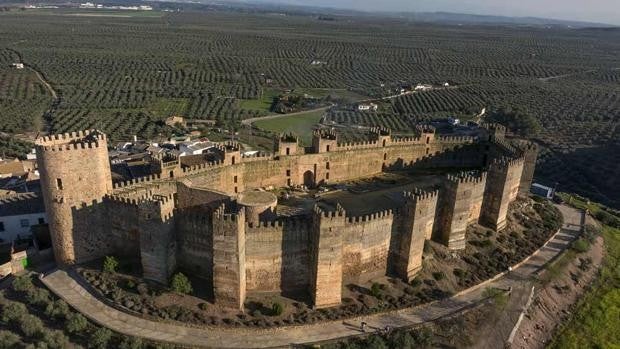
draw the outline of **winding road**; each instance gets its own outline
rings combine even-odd
[[[559,206],[565,221],[563,228],[550,239],[544,246],[518,265],[510,272],[502,273],[493,279],[463,291],[450,298],[412,308],[340,321],[336,321],[300,326],[285,327],[273,329],[255,329],[193,328],[170,322],[161,322],[148,320],[119,311],[103,303],[91,294],[68,273],[62,270],[55,270],[42,278],[43,283],[53,292],[95,323],[127,335],[140,337],[155,341],[175,343],[189,346],[223,348],[261,348],[288,347],[299,344],[325,341],[362,334],[359,329],[361,321],[367,322],[369,328],[400,327],[409,327],[437,320],[457,313],[476,305],[484,299],[484,291],[486,287],[493,287],[513,290],[510,298],[516,300],[509,317],[501,320],[507,323],[508,332],[516,322],[522,302],[527,300],[532,280],[543,267],[566,249],[581,230],[583,212],[566,206]],[[497,339],[493,344],[505,341],[509,333],[498,333]]]

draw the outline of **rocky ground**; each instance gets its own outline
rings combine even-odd
[[[588,289],[592,282],[596,278],[604,256],[604,246],[602,237],[598,236],[594,240],[589,250],[584,253],[569,253],[562,257],[565,261],[557,260],[561,265],[556,269],[551,269],[541,276],[543,283],[542,287],[536,291],[534,299],[516,333],[512,348],[529,349],[545,348],[555,333],[558,326],[570,316],[573,308],[579,299]]]

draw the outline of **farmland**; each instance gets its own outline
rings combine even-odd
[[[536,177],[550,186],[559,181],[561,190],[574,191],[613,206],[620,207],[620,177],[611,174],[620,172],[620,30],[482,26],[443,26],[382,18],[339,18],[333,21],[320,21],[311,16],[238,13],[221,11],[205,12],[153,13],[131,17],[74,16],[81,11],[40,11],[12,11],[0,13],[0,132],[13,134],[44,130],[64,132],[93,127],[100,128],[116,140],[137,135],[144,138],[166,137],[172,130],[163,123],[166,116],[177,115],[200,119],[213,119],[224,128],[241,128],[241,120],[270,115],[270,101],[286,89],[336,101],[341,105],[329,111],[325,121],[350,126],[386,126],[400,133],[411,132],[413,123],[451,115],[467,119],[484,109],[510,108],[522,110],[534,116],[541,126],[540,133],[529,135],[545,146]],[[378,112],[360,112],[342,107],[345,103],[366,98],[392,95],[401,84],[427,83],[437,85],[447,82],[455,88],[427,91],[381,101]],[[15,70],[9,65],[19,60],[32,69]],[[59,96],[55,100],[43,82],[47,82]],[[273,125],[273,132],[289,128]]]

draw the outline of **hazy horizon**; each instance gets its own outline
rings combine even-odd
[[[367,11],[398,12],[450,12],[487,15],[494,15],[516,17],[539,17],[555,19],[595,22],[620,25],[620,2],[616,0],[590,0],[586,1],[580,0],[522,0],[518,2],[499,0],[387,0],[383,1],[365,0],[246,0],[258,3],[281,3],[305,6],[316,6]]]

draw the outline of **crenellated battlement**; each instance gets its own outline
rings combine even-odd
[[[479,126],[489,131],[497,131],[495,130],[505,133],[507,130],[508,129],[504,126],[498,123],[484,123]]]
[[[288,132],[286,133],[282,133],[278,136],[278,140],[283,143],[293,143],[297,144],[299,142],[299,138],[295,135],[292,133]]]
[[[407,191],[403,192],[403,195],[407,201],[412,201],[414,202],[428,200],[433,200],[437,198],[439,194],[439,190],[427,191],[417,188],[416,188],[412,191]]]
[[[242,160],[245,161],[249,162],[256,161],[269,160],[273,160],[275,156],[271,153],[265,152],[258,152],[258,153],[250,155],[242,155]]]
[[[338,146],[337,150],[353,150],[358,149],[375,148],[380,146],[379,142],[377,140],[373,140],[371,141],[349,142],[343,143],[339,143]]]
[[[506,152],[511,154],[515,154],[518,152],[516,147],[508,141],[504,139],[494,139],[493,138],[492,143],[499,147]]]
[[[92,149],[100,148],[101,145],[107,148],[107,136],[99,131],[97,130],[89,130],[84,131],[53,135],[41,137],[35,140],[35,148],[41,151],[52,151],[50,152]]]
[[[416,127],[416,131],[417,131],[421,134],[435,134],[436,132],[436,128],[431,125],[423,124],[421,125],[417,125]]]
[[[136,178],[133,179],[128,181],[118,182],[113,184],[114,189],[118,189],[125,188],[133,186],[137,184],[145,184],[162,179],[160,174],[154,174],[148,176]]]
[[[356,224],[369,222],[373,221],[380,220],[390,219],[394,217],[395,213],[392,209],[388,210],[384,210],[370,214],[358,216],[347,216],[347,223],[352,224]]]
[[[241,147],[239,143],[234,141],[225,141],[227,142],[218,143],[214,145],[215,148],[223,153],[236,152],[241,150]]]
[[[446,175],[446,179],[450,182],[458,184],[475,183],[481,183],[486,181],[487,173],[486,171],[477,174],[473,174],[465,172],[462,172],[458,174],[450,174]]]
[[[320,206],[316,204],[313,208],[313,213],[314,211],[315,216],[320,217],[328,218],[345,217],[346,213],[343,207],[338,203],[336,207],[335,211],[327,211],[323,210]]]
[[[474,143],[475,139],[475,137],[469,136],[438,136],[438,141],[442,143],[448,143],[455,144],[455,143],[459,144],[463,144]]]
[[[200,173],[218,168],[225,167],[224,162],[220,161],[213,161],[215,162],[210,162],[204,163],[197,165],[192,166],[183,168],[182,171],[185,175],[191,175]]]
[[[227,204],[223,203],[215,209],[213,213],[213,218],[218,220],[235,222],[243,220],[243,212],[242,210],[238,208],[235,210],[233,210],[237,212],[226,213],[226,205]]]
[[[295,216],[291,217],[280,217],[276,219],[268,221],[250,222],[246,222],[246,233],[257,233],[262,230],[266,228],[276,228],[281,229],[285,227],[294,231],[304,229],[308,226],[308,221],[307,217],[299,216]]]
[[[383,127],[373,127],[368,131],[372,134],[379,136],[390,136],[391,134],[391,130],[387,128]]]
[[[517,157],[504,157],[493,159],[489,167],[493,169],[504,169],[523,165],[525,161],[525,159],[522,155]]]
[[[313,132],[313,136],[318,138],[325,139],[333,140],[337,140],[337,134],[335,130],[331,129],[320,129],[318,130],[314,130]]]

